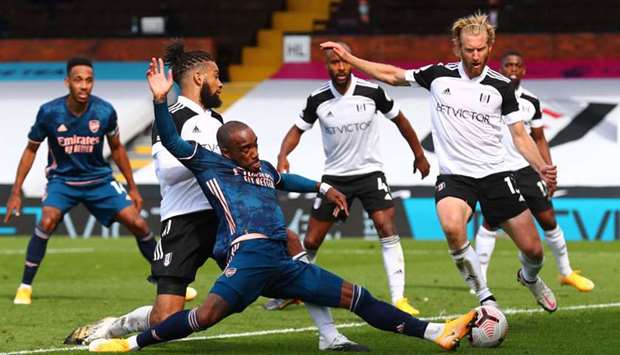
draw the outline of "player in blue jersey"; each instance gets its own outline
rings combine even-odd
[[[46,172],[48,183],[42,201],[42,216],[34,231],[27,248],[23,277],[14,300],[14,304],[30,304],[32,300],[32,282],[45,254],[48,240],[66,212],[81,202],[104,226],[109,226],[115,221],[119,221],[135,235],[141,253],[150,263],[156,244],[147,224],[139,214],[143,201],[135,184],[126,151],[120,140],[116,112],[109,103],[91,94],[95,82],[91,60],[83,58],[72,58],[67,63],[67,75],[64,82],[70,93],[42,105],[28,136],[29,142],[21,157],[11,195],[7,203],[7,212],[4,221],[9,222],[13,213],[18,216],[21,206],[21,187],[32,165],[40,145],[47,137],[49,150]],[[128,194],[122,185],[113,178],[110,166],[103,156],[103,143],[106,136],[111,150],[111,156],[126,179],[129,189]]]
[[[454,349],[462,337],[468,333],[475,315],[475,310],[447,324],[429,323],[418,319],[384,302],[377,300],[363,287],[354,285],[315,265],[292,259],[288,254],[286,242],[287,232],[284,216],[278,202],[277,190],[302,192],[320,192],[337,206],[335,214],[342,210],[348,213],[346,197],[325,183],[320,183],[292,174],[281,174],[269,163],[259,159],[256,134],[246,125],[237,121],[228,122],[217,131],[217,139],[223,156],[212,152],[197,143],[182,140],[177,133],[166,105],[166,96],[173,84],[171,72],[165,73],[163,61],[153,58],[147,75],[155,103],[155,122],[163,145],[193,173],[220,219],[214,253],[215,258],[226,258],[226,268],[218,279],[204,302],[199,308],[176,313],[155,327],[129,339],[100,339],[89,344],[89,350],[96,352],[125,352],[187,336],[194,332],[207,329],[233,313],[241,312],[261,295],[272,297],[295,298],[321,306],[347,308],[376,328],[434,341],[444,349]]]
[[[152,274],[157,283],[157,296],[152,306],[141,306],[119,317],[106,317],[94,323],[77,327],[65,340],[65,344],[87,344],[97,339],[121,337],[136,332],[141,332],[160,323],[169,316],[184,309],[187,284],[194,280],[198,270],[211,256],[217,233],[218,218],[191,172],[163,147],[156,127],[153,127],[153,156],[162,194],[161,209],[162,222],[161,235],[152,266]],[[204,51],[186,51],[182,42],[174,41],[166,48],[164,61],[172,69],[174,78],[181,91],[177,102],[169,107],[176,128],[182,138],[195,141],[219,153],[216,135],[217,130],[223,123],[223,118],[213,109],[221,105],[220,94],[224,87],[219,79],[219,68],[211,55]],[[319,337],[319,351],[362,351],[367,348],[350,340],[337,330],[328,308],[305,304],[318,329]],[[289,234],[287,244],[291,256],[296,259],[304,259],[306,254],[298,238],[292,240],[293,234]]]

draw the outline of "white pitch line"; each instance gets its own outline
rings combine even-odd
[[[187,341],[206,340],[249,337],[278,334],[297,333],[311,331],[317,331],[317,327],[310,327],[277,329],[238,333],[223,334],[208,336],[198,336],[175,340],[178,341]],[[73,346],[75,347],[41,349],[17,351],[17,352],[0,353],[0,355],[21,355],[51,352],[62,352],[82,350],[87,350],[88,346]],[[599,309],[616,308],[620,307],[620,302],[613,303],[582,305],[569,306],[558,308],[558,311],[571,311],[593,309]],[[504,309],[503,312],[508,315],[540,313],[546,312],[543,309],[537,308],[535,309]],[[458,317],[462,314],[455,314],[451,315],[442,315],[420,319],[427,321],[432,321],[445,320]],[[356,322],[337,325],[336,328],[352,328],[356,327],[367,326],[366,322]]]

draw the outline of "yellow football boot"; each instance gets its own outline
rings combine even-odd
[[[90,343],[88,348],[89,352],[129,352],[133,350],[130,346],[128,339],[113,339],[98,339]]]
[[[197,297],[198,293],[196,289],[193,288],[188,286],[186,289],[185,300],[186,301],[188,302],[193,300]]]
[[[30,287],[18,287],[17,292],[13,302],[15,304],[31,304],[32,302],[32,288]]]
[[[475,310],[472,310],[457,319],[445,322],[444,329],[441,335],[434,339],[435,343],[445,350],[453,350],[457,348],[461,339],[470,333],[472,326],[477,314]]]
[[[574,271],[567,276],[560,276],[560,281],[561,285],[568,285],[572,286],[581,292],[590,292],[596,285],[589,279],[585,277],[580,275],[581,271]]]
[[[416,316],[420,314],[420,311],[411,305],[406,297],[403,297],[395,302],[394,306],[400,310],[413,316]]]

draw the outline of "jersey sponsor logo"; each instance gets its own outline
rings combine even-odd
[[[89,128],[92,133],[97,133],[100,128],[100,121],[98,120],[90,120],[89,123]]]
[[[267,187],[275,189],[275,184],[273,179],[271,175],[261,172],[251,172],[246,170],[242,168],[233,168],[233,174],[239,176],[239,175],[243,176],[244,181],[251,184]]]
[[[338,126],[324,126],[323,128],[326,133],[330,135],[341,134],[347,134],[354,133],[367,130],[372,124],[372,120],[362,122],[354,123]]]
[[[485,104],[490,102],[490,99],[491,95],[489,94],[481,93],[479,99],[481,103],[485,103]]]
[[[59,127],[58,125],[57,132],[66,132],[68,130],[66,126],[64,124],[61,124]]]
[[[94,149],[94,146],[100,143],[100,137],[84,136],[80,136],[74,135],[70,137],[57,137],[58,145],[64,148],[66,154],[83,153],[92,153]]]
[[[459,118],[473,120],[486,124],[490,124],[491,115],[486,113],[481,113],[461,108],[455,108],[449,105],[443,104],[438,102],[436,108],[437,111],[445,114]]]
[[[357,110],[357,112],[365,112],[366,110],[366,105],[365,103],[363,104],[357,104],[355,105]]]

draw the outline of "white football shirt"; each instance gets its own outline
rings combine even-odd
[[[506,161],[506,150],[502,142],[503,128],[506,124],[510,125],[522,120],[513,88],[509,79],[485,66],[480,76],[470,79],[465,72],[462,63],[450,63],[445,65],[440,63],[406,71],[406,79],[413,86],[421,86],[431,92],[431,111],[433,144],[438,160],[440,174],[454,174],[477,178],[481,178],[496,173],[509,170]]]
[[[330,80],[308,97],[306,105],[295,124],[300,129],[304,131],[311,129],[318,118],[321,129],[324,151],[326,159],[324,173],[326,175],[346,176],[364,174],[377,171],[381,171],[383,167],[381,153],[379,149],[379,123],[376,118],[378,111],[390,120],[397,117],[400,110],[391,98],[376,84],[351,76],[351,81],[349,87],[344,95],[340,94]]]
[[[515,91],[519,107],[519,111],[523,113],[524,123],[527,131],[530,133],[532,128],[538,128],[543,126],[542,114],[540,106],[540,102],[538,98],[526,89],[520,87]],[[512,139],[510,131],[506,128],[502,140],[507,150],[507,155],[506,157],[509,169],[516,171],[528,166],[530,165],[525,158],[519,153]]]
[[[154,160],[155,172],[159,180],[162,199],[160,207],[161,219],[162,221],[172,217],[200,211],[212,208],[190,170],[181,164],[162,144],[156,130],[153,125],[152,140],[152,155]],[[205,110],[198,104],[183,96],[179,96],[177,102],[169,108],[179,135],[185,140],[194,140],[209,150],[220,153],[216,138],[216,132],[223,123],[222,117],[217,113],[211,110]]]

